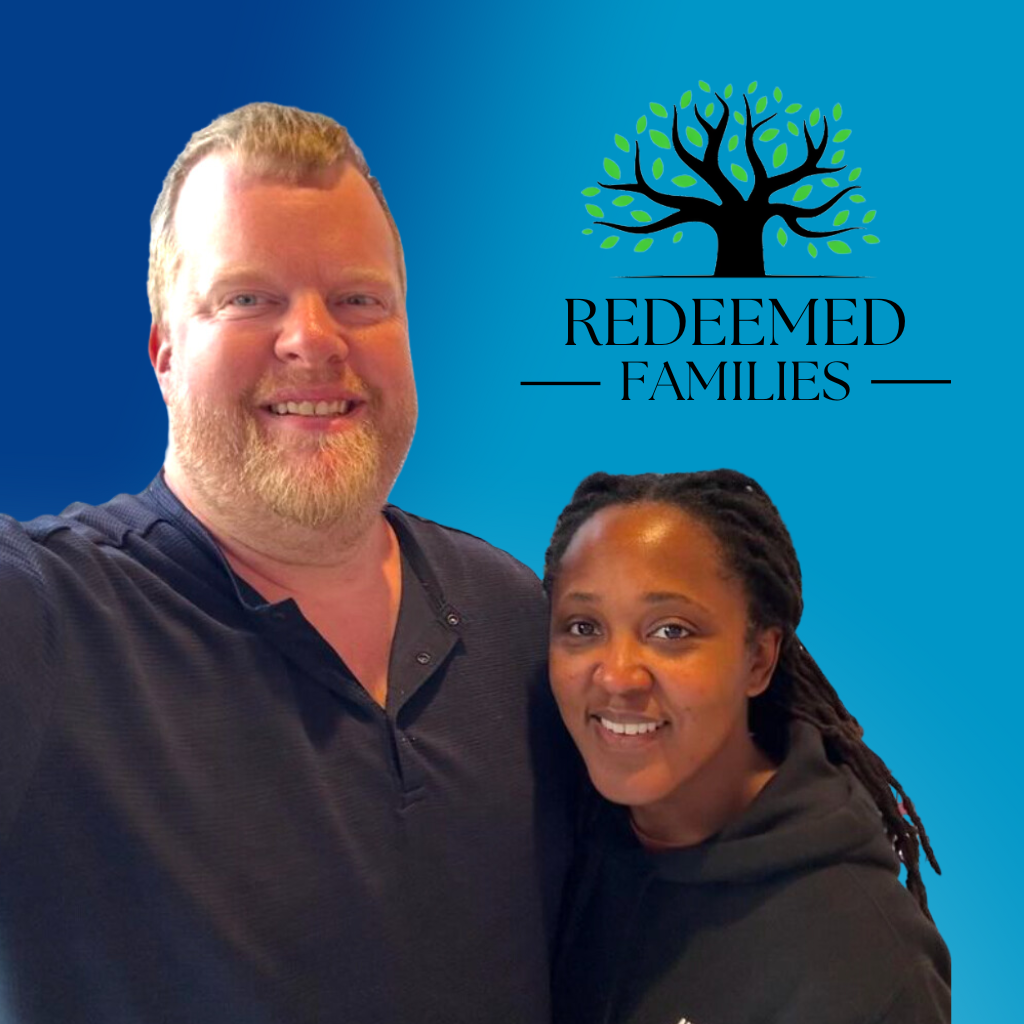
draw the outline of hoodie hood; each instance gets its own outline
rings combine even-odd
[[[764,881],[777,875],[840,862],[874,864],[896,872],[897,862],[878,810],[869,795],[848,769],[829,762],[819,730],[805,722],[791,723],[788,750],[780,768],[739,819],[708,840],[694,847],[651,854],[639,847],[625,813],[621,813],[612,855],[645,864],[650,873],[667,881],[688,884],[716,882],[749,883]]]

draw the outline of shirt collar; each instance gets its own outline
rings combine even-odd
[[[187,508],[168,486],[162,469],[138,499],[155,512],[159,518],[183,531],[197,547],[223,569],[226,581],[229,581],[240,605],[250,611],[264,611],[272,606],[250,585],[235,573],[225,556],[208,531]],[[417,525],[415,520],[396,506],[388,504],[383,507],[383,513],[396,534],[403,557],[420,582],[435,613],[451,627],[458,626],[462,615],[447,602],[439,581],[416,535]]]

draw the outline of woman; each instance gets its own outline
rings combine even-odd
[[[734,471],[624,477],[595,474],[584,481],[560,517],[546,558],[545,585],[552,598],[551,678],[560,709],[603,801],[590,816],[587,850],[571,892],[555,981],[555,1021],[562,1024],[927,1024],[950,1020],[949,953],[931,922],[919,866],[919,845],[939,871],[920,819],[882,760],[861,741],[862,732],[795,634],[802,610],[800,569],[788,532],[773,504],[756,482]],[[897,881],[903,863],[907,889]]]

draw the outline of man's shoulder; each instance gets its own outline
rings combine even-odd
[[[0,514],[0,551],[15,551],[30,546],[50,548],[66,543],[75,546],[122,546],[128,533],[146,532],[161,516],[139,495],[120,494],[102,505],[74,503],[58,514],[47,514],[25,522],[21,522]]]
[[[70,586],[88,589],[104,581],[156,571],[163,573],[169,565],[190,565],[196,560],[196,547],[174,523],[173,519],[148,490],[139,495],[121,494],[100,505],[74,503],[57,515],[45,515],[23,522],[0,515],[0,582],[4,583],[3,605],[10,605],[16,591],[27,587],[47,593],[50,599]]]
[[[475,535],[460,529],[444,525],[389,504],[386,511],[391,522],[407,535],[423,553],[431,567],[447,581],[486,587],[492,585],[504,587],[514,586],[539,595],[542,593],[540,582],[533,570],[510,554]]]

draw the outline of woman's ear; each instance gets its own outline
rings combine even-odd
[[[778,627],[768,627],[757,632],[750,645],[750,660],[748,684],[746,691],[747,696],[752,698],[761,694],[768,688],[778,662],[782,639],[782,630]]]

